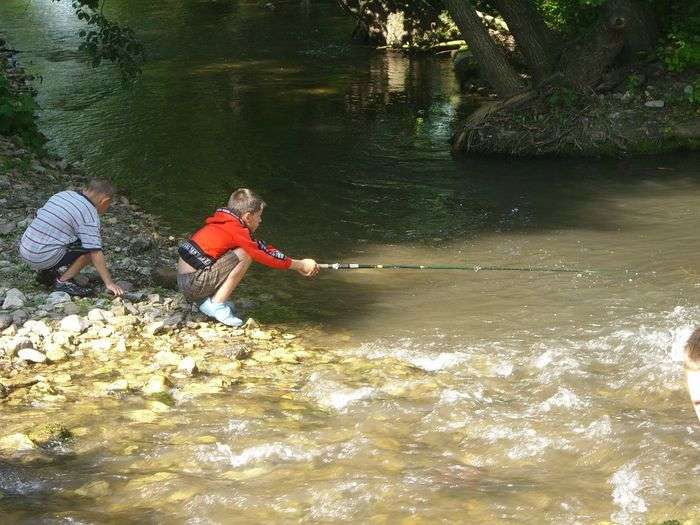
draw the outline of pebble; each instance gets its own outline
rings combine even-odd
[[[658,100],[650,100],[645,102],[645,107],[654,108],[663,108],[665,105],[665,101],[660,99]]]
[[[12,323],[12,317],[6,314],[0,314],[0,331],[1,331],[9,327]]]
[[[37,363],[41,363],[45,362],[47,358],[46,355],[32,348],[24,348],[19,350],[18,357],[20,360]]]

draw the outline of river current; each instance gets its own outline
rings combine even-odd
[[[123,87],[114,68],[89,69],[76,51],[78,25],[67,2],[5,0],[0,3],[0,29],[20,51],[20,60],[40,78],[41,125],[53,149],[94,175],[113,178],[131,198],[177,232],[188,233],[237,186],[254,187],[269,202],[259,236],[294,256],[348,262],[465,265],[466,271],[326,271],[315,282],[258,267],[240,290],[254,298],[253,317],[312,329],[329,358],[310,367],[252,375],[229,392],[180,402],[165,416],[147,423],[123,418],[143,400],[86,400],[72,405],[7,410],[7,423],[40,421],[53,414],[86,431],[60,461],[38,467],[0,466],[0,509],[12,523],[259,523],[263,522],[476,523],[641,523],[700,516],[698,426],[682,382],[681,346],[700,318],[699,291],[700,156],[693,154],[613,160],[451,159],[448,142],[455,123],[474,103],[460,94],[447,58],[380,52],[349,43],[352,24],[336,5],[194,1],[107,2],[107,13],[134,27],[146,44],[148,59],[141,79],[131,88]],[[474,270],[487,266],[573,268],[598,272],[560,273]],[[81,498],[70,496],[78,486],[107,480],[111,490]]]

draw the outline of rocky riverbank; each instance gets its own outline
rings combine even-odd
[[[238,330],[208,320],[176,292],[163,287],[161,268],[173,268],[177,238],[167,234],[157,218],[142,211],[121,196],[102,219],[106,258],[116,279],[129,291],[128,299],[118,299],[108,295],[95,271],[84,271],[79,277],[83,283],[104,291],[93,298],[77,299],[60,292],[52,293],[34,281],[34,274],[19,258],[16,244],[36,211],[52,194],[67,188],[79,188],[88,178],[78,167],[56,157],[24,147],[19,139],[0,136],[0,410],[62,405],[86,398],[141,396],[147,399],[149,408],[128,415],[134,420],[147,422],[183,399],[226,391],[249,369],[264,366],[291,367],[315,355],[304,347],[300,334],[288,333],[278,327],[261,327],[251,318]],[[25,429],[14,428],[10,435],[0,430],[0,454],[5,456],[43,446],[44,441]],[[28,89],[26,78],[9,50],[3,50],[3,70],[16,89]],[[53,426],[47,432],[60,438],[71,432],[49,420]],[[238,310],[244,312],[251,300],[239,301]]]
[[[501,103],[486,100],[483,106],[467,119],[467,124],[454,135],[453,149],[454,153],[524,156],[609,156],[661,153],[678,150],[700,150],[700,78],[697,71],[688,71],[682,74],[672,74],[659,62],[651,62],[642,68],[607,78],[596,93],[581,95],[556,85],[545,88],[538,93],[524,94]],[[482,89],[476,80],[470,90]]]

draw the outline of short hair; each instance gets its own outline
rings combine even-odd
[[[251,190],[246,188],[239,188],[230,195],[227,207],[232,211],[239,216],[241,216],[246,213],[256,213],[259,211],[263,210],[266,204],[261,197]]]
[[[700,370],[700,326],[693,331],[686,343],[684,350],[685,363],[685,367],[690,370]]]
[[[101,179],[91,179],[87,185],[86,189],[91,192],[97,193],[105,196],[112,199],[116,193],[116,189],[112,183],[108,181]]]

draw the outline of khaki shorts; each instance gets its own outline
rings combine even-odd
[[[233,269],[237,266],[240,261],[235,252],[231,250],[215,261],[213,265],[190,273],[182,274],[178,274],[177,279],[178,286],[187,300],[195,302],[202,300],[215,294],[222,285]]]

